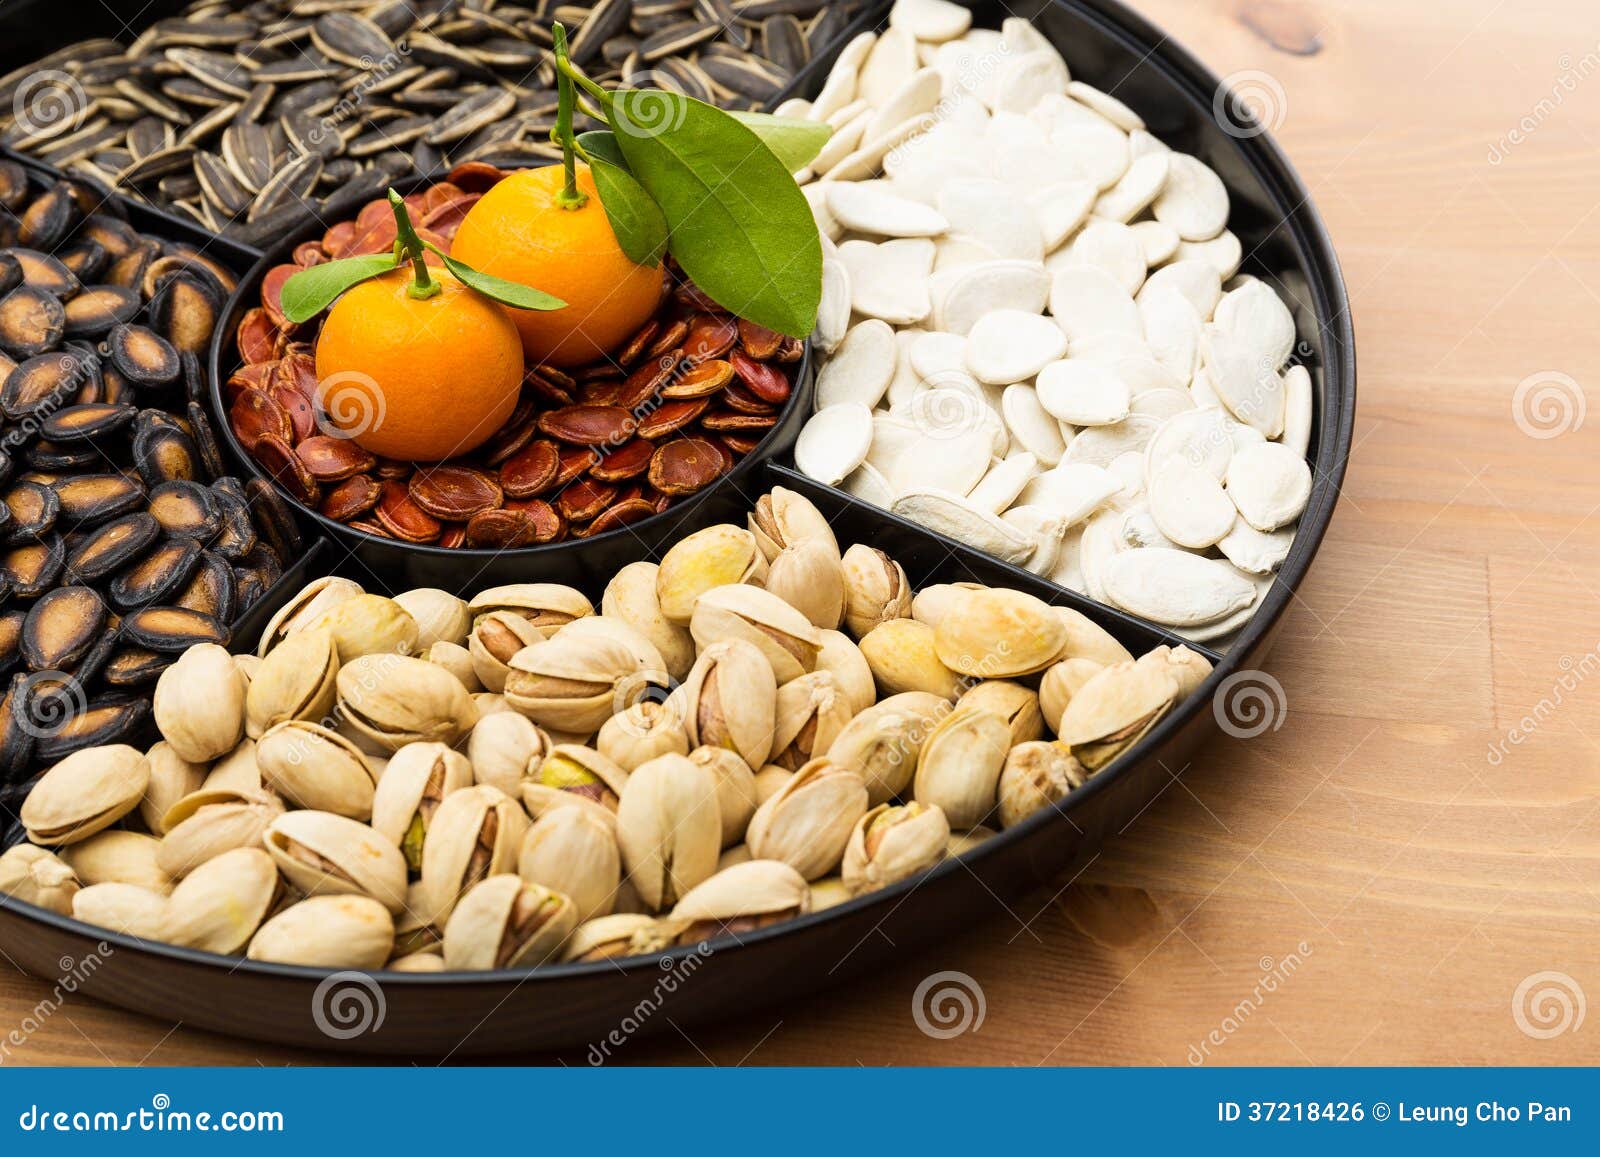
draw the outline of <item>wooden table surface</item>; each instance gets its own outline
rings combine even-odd
[[[1274,107],[1278,136],[1308,183],[1335,238],[1354,303],[1361,375],[1354,455],[1335,523],[1268,665],[1285,692],[1277,731],[1215,742],[1075,881],[1039,891],[1004,916],[869,981],[710,1031],[674,1031],[620,1050],[621,1061],[792,1064],[1593,1063],[1600,1060],[1600,1012],[1584,1024],[1585,994],[1600,994],[1600,679],[1600,440],[1600,29],[1589,0],[1137,0],[1146,13],[1222,75],[1247,70]],[[331,1057],[239,1042],[72,999],[10,1051],[8,1064],[326,1063]],[[913,994],[927,975],[961,971],[982,994],[982,1025],[944,1040],[923,1033],[913,1016]],[[0,1036],[29,1018],[48,988],[7,968],[0,972]]]

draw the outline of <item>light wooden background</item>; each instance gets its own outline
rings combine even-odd
[[[1307,180],[1338,244],[1354,303],[1361,376],[1355,454],[1334,528],[1269,665],[1287,695],[1281,729],[1247,741],[1219,740],[1069,888],[1043,890],[1000,919],[868,982],[713,1031],[675,1032],[622,1050],[623,1061],[788,1064],[1189,1064],[1214,1030],[1208,1064],[1594,1063],[1600,1060],[1600,1012],[1577,1024],[1586,997],[1600,999],[1600,677],[1600,278],[1600,24],[1588,0],[1138,0],[1138,5],[1221,74],[1260,69],[1283,91],[1278,136]],[[10,1063],[318,1063],[333,1058],[235,1042],[78,1000],[48,1018]],[[916,1028],[911,995],[925,975],[948,968],[968,973],[984,992],[985,1018],[978,1030],[940,1041]],[[1533,376],[1567,402],[1543,414],[1560,436],[1533,438],[1515,418],[1517,388]],[[7,968],[0,972],[0,1034],[19,1024],[48,990]],[[1257,982],[1295,954],[1294,974],[1255,1000]],[[1516,727],[1522,740],[1495,764],[1488,751]],[[1512,999],[1531,976],[1521,1023]],[[1251,1014],[1228,1030],[1241,1001]]]

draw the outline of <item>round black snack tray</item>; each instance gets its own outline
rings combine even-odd
[[[1259,665],[1329,525],[1351,445],[1355,397],[1354,342],[1347,297],[1330,240],[1298,176],[1268,135],[1229,136],[1210,119],[1218,80],[1153,26],[1114,0],[1026,0],[973,4],[979,26],[995,27],[1006,15],[1028,16],[1063,53],[1075,76],[1109,89],[1146,118],[1152,132],[1215,167],[1234,196],[1231,226],[1245,244],[1248,270],[1272,282],[1292,304],[1316,396],[1312,495],[1279,578],[1225,655],[1198,645],[1217,665],[1206,685],[1175,708],[1131,750],[1062,801],[921,876],[787,923],[655,956],[487,973],[353,975],[240,960],[131,939],[14,901],[0,905],[0,948],[38,976],[57,976],[60,959],[98,953],[102,962],[80,987],[93,996],[164,1018],[244,1036],[386,1057],[499,1054],[603,1043],[643,1006],[660,1012],[626,1028],[642,1034],[740,1015],[879,969],[888,961],[970,927],[1040,881],[1085,865],[1102,842],[1140,814],[1217,725],[1212,695],[1231,674]],[[833,522],[841,544],[868,542],[901,561],[914,585],[967,580],[1009,586],[1085,612],[1138,653],[1178,637],[906,522],[769,460],[746,475],[740,488],[746,504],[772,485],[786,485],[810,497]],[[579,584],[592,597],[617,562],[650,557],[650,550],[630,538]],[[354,989],[370,1010],[354,1034],[330,1016],[330,1002]],[[836,52],[821,54],[786,95],[816,93]],[[381,590],[413,585],[406,572],[355,576]],[[520,580],[551,578],[542,568],[523,567]],[[865,18],[880,22],[889,6],[883,2]]]

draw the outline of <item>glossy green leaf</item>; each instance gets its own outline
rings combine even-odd
[[[285,317],[296,324],[309,321],[331,305],[340,295],[359,283],[394,269],[398,262],[393,251],[387,253],[367,255],[332,261],[308,268],[293,275],[286,281],[280,295],[281,307]]]
[[[441,256],[447,270],[468,287],[503,304],[519,309],[545,311],[565,308],[566,302],[538,289],[481,272],[445,254],[434,245],[427,246]]]
[[[750,127],[708,104],[662,90],[638,89],[617,92],[608,110],[617,143],[635,177],[661,209],[669,229],[669,250],[700,289],[729,311],[785,335],[804,338],[814,326],[821,290],[821,242],[808,203],[785,165]]]
[[[599,198],[621,247],[630,260],[643,265],[658,266],[667,249],[668,233],[666,221],[658,205],[625,167],[626,163],[611,132],[595,131],[582,134],[576,139],[587,155]]]
[[[752,130],[780,160],[791,173],[800,171],[812,162],[832,135],[832,129],[826,124],[756,112],[734,111],[728,114]]]

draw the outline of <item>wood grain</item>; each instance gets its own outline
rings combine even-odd
[[[1279,728],[1251,740],[1214,742],[1076,882],[1041,891],[1001,917],[866,983],[701,1033],[672,1032],[621,1050],[622,1061],[790,1064],[1595,1063],[1600,1057],[1595,1024],[1542,1039],[1519,1028],[1512,997],[1526,977],[1556,971],[1598,1000],[1600,993],[1600,568],[1599,411],[1558,437],[1531,438],[1513,417],[1516,388],[1532,375],[1562,373],[1578,385],[1569,405],[1599,403],[1600,349],[1592,339],[1600,292],[1600,62],[1591,7],[1580,0],[1338,0],[1140,0],[1139,7],[1221,74],[1260,69],[1283,88],[1279,137],[1310,185],[1334,235],[1353,297],[1361,367],[1355,455],[1334,529],[1269,662],[1289,705]],[[7,1058],[14,1063],[311,1063],[333,1058],[233,1042],[72,999]],[[982,1028],[945,1040],[927,1037],[912,1020],[912,994],[925,976],[946,968],[970,974],[985,995]],[[14,973],[0,975],[0,1031],[21,1022],[48,990]]]

